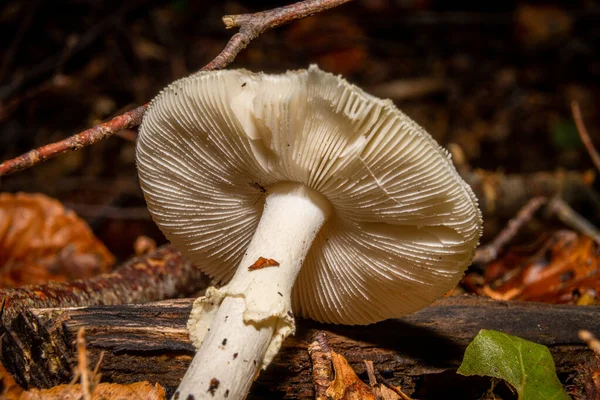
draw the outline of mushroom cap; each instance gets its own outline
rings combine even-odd
[[[201,72],[175,82],[162,91],[151,103],[144,117],[137,144],[137,162],[140,180],[152,216],[167,238],[209,276],[224,284],[231,279],[252,237],[262,213],[265,195],[269,187],[279,182],[299,182],[317,191],[331,202],[333,213],[317,236],[304,262],[292,292],[292,306],[296,314],[323,322],[349,324],[366,324],[414,312],[428,305],[454,287],[471,261],[481,233],[481,216],[474,194],[453,167],[448,153],[437,144],[430,135],[387,100],[378,99],[340,78],[312,66],[307,70],[291,71],[276,76],[240,70]]]

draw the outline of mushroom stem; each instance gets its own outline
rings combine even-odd
[[[209,288],[206,297],[195,303],[188,326],[194,339],[201,344],[177,391],[179,399],[193,398],[198,399],[241,399],[245,397],[260,368],[265,368],[277,353],[282,342],[295,328],[291,305],[292,288],[313,241],[330,214],[331,206],[325,198],[305,185],[294,183],[283,183],[269,188],[262,216],[249,246],[231,282],[219,289]],[[260,258],[270,260],[258,268]]]

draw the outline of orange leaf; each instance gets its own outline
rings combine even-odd
[[[40,194],[17,194],[1,193],[0,198],[0,288],[12,287],[30,284],[42,284],[50,281],[64,281],[87,277],[108,271],[114,262],[114,257],[94,235],[86,223],[71,211],[65,209],[60,202]]]
[[[360,380],[345,358],[341,355],[331,350],[331,357],[335,373],[335,379],[327,390],[326,395],[333,400],[375,400],[376,398],[371,388]]]
[[[158,384],[153,385],[146,381],[129,384],[102,383],[97,386],[91,395],[92,400],[101,400],[105,399],[118,400],[138,399],[151,400],[165,400],[166,396],[164,388]],[[69,385],[63,384],[47,389],[32,389],[21,394],[18,400],[79,400],[83,398],[82,390],[80,384]]]
[[[488,286],[484,287],[483,292],[491,297],[509,299],[555,303],[576,303],[579,297],[587,293],[594,293],[595,300],[599,301],[595,293],[600,293],[600,276],[597,272],[600,267],[597,244],[587,236],[579,235],[570,231],[558,231],[530,252],[525,253],[514,250],[510,251],[505,256],[488,266],[487,270],[494,270],[492,283],[487,279]]]

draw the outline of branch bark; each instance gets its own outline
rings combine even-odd
[[[313,378],[308,348],[315,334],[325,331],[331,348],[346,357],[358,375],[365,373],[364,360],[372,360],[376,370],[394,385],[401,385],[404,390],[428,388],[444,389],[443,385],[452,385],[461,380],[454,372],[460,363],[466,346],[481,329],[495,329],[549,346],[558,370],[562,376],[573,373],[579,365],[592,359],[595,355],[577,335],[580,329],[600,331],[600,312],[597,308],[518,302],[495,301],[478,297],[453,297],[442,299],[427,308],[409,316],[368,326],[344,326],[326,325],[299,319],[297,335],[289,338],[272,364],[255,382],[249,398],[270,398],[305,399],[314,398]],[[74,358],[76,337],[79,328],[85,328],[90,364],[96,364],[101,352],[105,352],[100,371],[105,380],[121,383],[132,383],[142,376],[149,381],[162,383],[172,395],[192,359],[194,348],[189,340],[186,325],[193,299],[180,299],[141,305],[130,305],[76,309],[49,309],[24,312],[12,324],[10,333],[3,336],[1,351],[18,382],[27,387],[46,387],[69,381]],[[490,385],[488,380],[469,379],[462,382],[466,386],[483,384],[482,393]]]
[[[252,40],[268,30],[294,20],[303,18],[311,15],[338,6],[351,0],[305,0],[291,5],[252,14],[230,15],[223,17],[223,21],[227,28],[239,27],[239,32],[233,35],[220,54],[201,69],[201,71],[223,69],[232,62],[240,51],[244,49]],[[32,167],[58,155],[71,151],[76,151],[112,136],[118,131],[140,125],[144,114],[148,106],[148,103],[112,119],[61,141],[37,148],[15,158],[6,161],[0,164],[0,177]]]
[[[131,259],[113,272],[99,275],[92,278],[70,282],[59,283],[51,282],[45,285],[25,286],[20,288],[0,290],[0,303],[2,310],[0,317],[3,326],[9,326],[15,318],[29,308],[70,307],[79,307],[97,305],[111,305],[127,303],[142,303],[180,296],[190,295],[207,286],[207,277],[190,262],[185,260],[180,253],[170,245],[166,245],[144,256]]]

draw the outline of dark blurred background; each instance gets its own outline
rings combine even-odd
[[[600,146],[597,106],[600,71],[600,4],[596,1],[510,1],[358,0],[333,10],[265,33],[240,54],[231,67],[276,72],[318,64],[321,68],[342,75],[377,96],[392,98],[401,109],[423,126],[443,145],[458,143],[472,167],[518,174],[562,169],[583,171],[592,167],[572,120],[569,103],[578,101],[593,140]],[[30,149],[66,137],[150,100],[162,87],[199,69],[218,54],[232,34],[221,24],[222,15],[253,12],[291,3],[283,1],[205,1],[179,0],[157,1],[40,0],[18,1],[3,0],[0,10],[0,160],[13,157]],[[45,164],[1,179],[0,191],[42,192],[58,199],[87,219],[97,235],[121,259],[131,254],[134,239],[141,234],[164,240],[145,210],[143,198],[138,187],[134,161],[134,131],[126,132],[83,150],[60,156]]]

